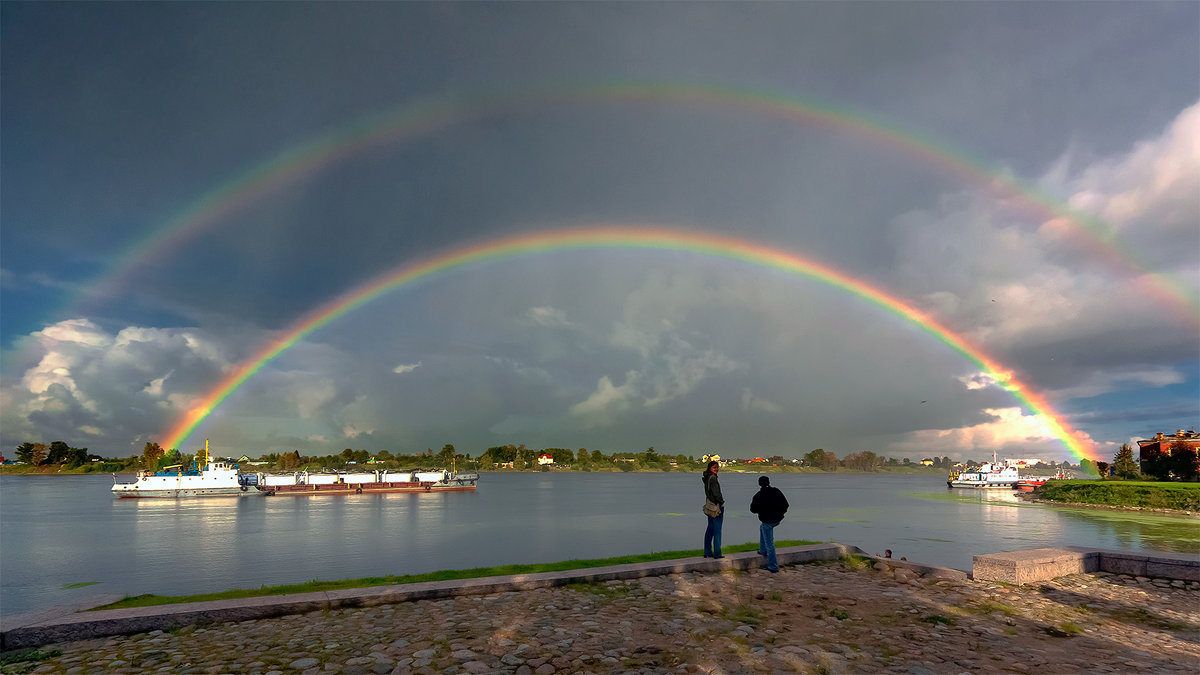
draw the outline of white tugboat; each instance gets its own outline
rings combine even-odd
[[[170,498],[208,496],[245,496],[262,494],[256,490],[250,490],[252,477],[239,474],[237,463],[222,461],[212,461],[206,440],[205,448],[198,452],[192,470],[184,470],[182,465],[166,467],[160,472],[139,471],[133,483],[114,483],[111,489],[117,498]]]

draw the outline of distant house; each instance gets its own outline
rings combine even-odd
[[[760,457],[756,457],[745,462],[748,464],[757,464],[761,463],[764,464],[768,462],[768,460],[764,458]]]
[[[920,461],[921,466],[922,465],[927,466],[933,466],[934,462],[931,458],[925,458]]]
[[[554,460],[553,456],[547,453],[543,453],[538,456],[538,463],[541,465],[546,465],[553,464]]]
[[[702,462],[706,463],[712,461],[716,461],[720,462],[721,458],[719,454],[714,453],[710,454],[706,454],[702,456]]]

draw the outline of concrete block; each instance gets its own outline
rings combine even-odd
[[[1039,549],[980,555],[973,556],[973,578],[980,580],[988,580],[1014,584],[1024,584],[1045,580],[1064,575],[1098,571],[1098,556],[1093,552],[1085,552],[1054,548]]]

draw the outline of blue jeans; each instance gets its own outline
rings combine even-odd
[[[715,517],[707,517],[708,522],[704,537],[704,555],[707,557],[721,557],[721,532],[723,521],[724,510],[722,506],[722,513]]]
[[[771,571],[778,571],[778,567],[774,542],[773,528],[780,523],[765,523],[760,523],[760,537],[759,554],[767,556],[767,569]]]

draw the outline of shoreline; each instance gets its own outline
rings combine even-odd
[[[1186,510],[1126,505],[1097,504],[1081,502],[1069,502],[1040,498],[1034,493],[1020,493],[1019,498],[1024,501],[1057,506],[1074,507],[1116,511],[1157,513],[1167,515],[1175,515],[1200,520],[1200,512]]]
[[[355,672],[432,675],[443,672],[548,675],[559,673],[903,672],[954,675],[964,672],[1192,672],[1200,654],[1200,583],[1179,584],[1106,573],[1069,575],[1045,583],[1019,586],[964,578],[915,577],[880,560],[874,565],[851,558],[782,566],[778,575],[757,568],[761,562],[748,555],[749,570],[706,569],[643,577],[356,606],[315,607],[305,613],[151,630],[125,636],[91,637],[78,634],[30,653],[28,663],[39,672],[161,671],[230,672],[257,674]]]

